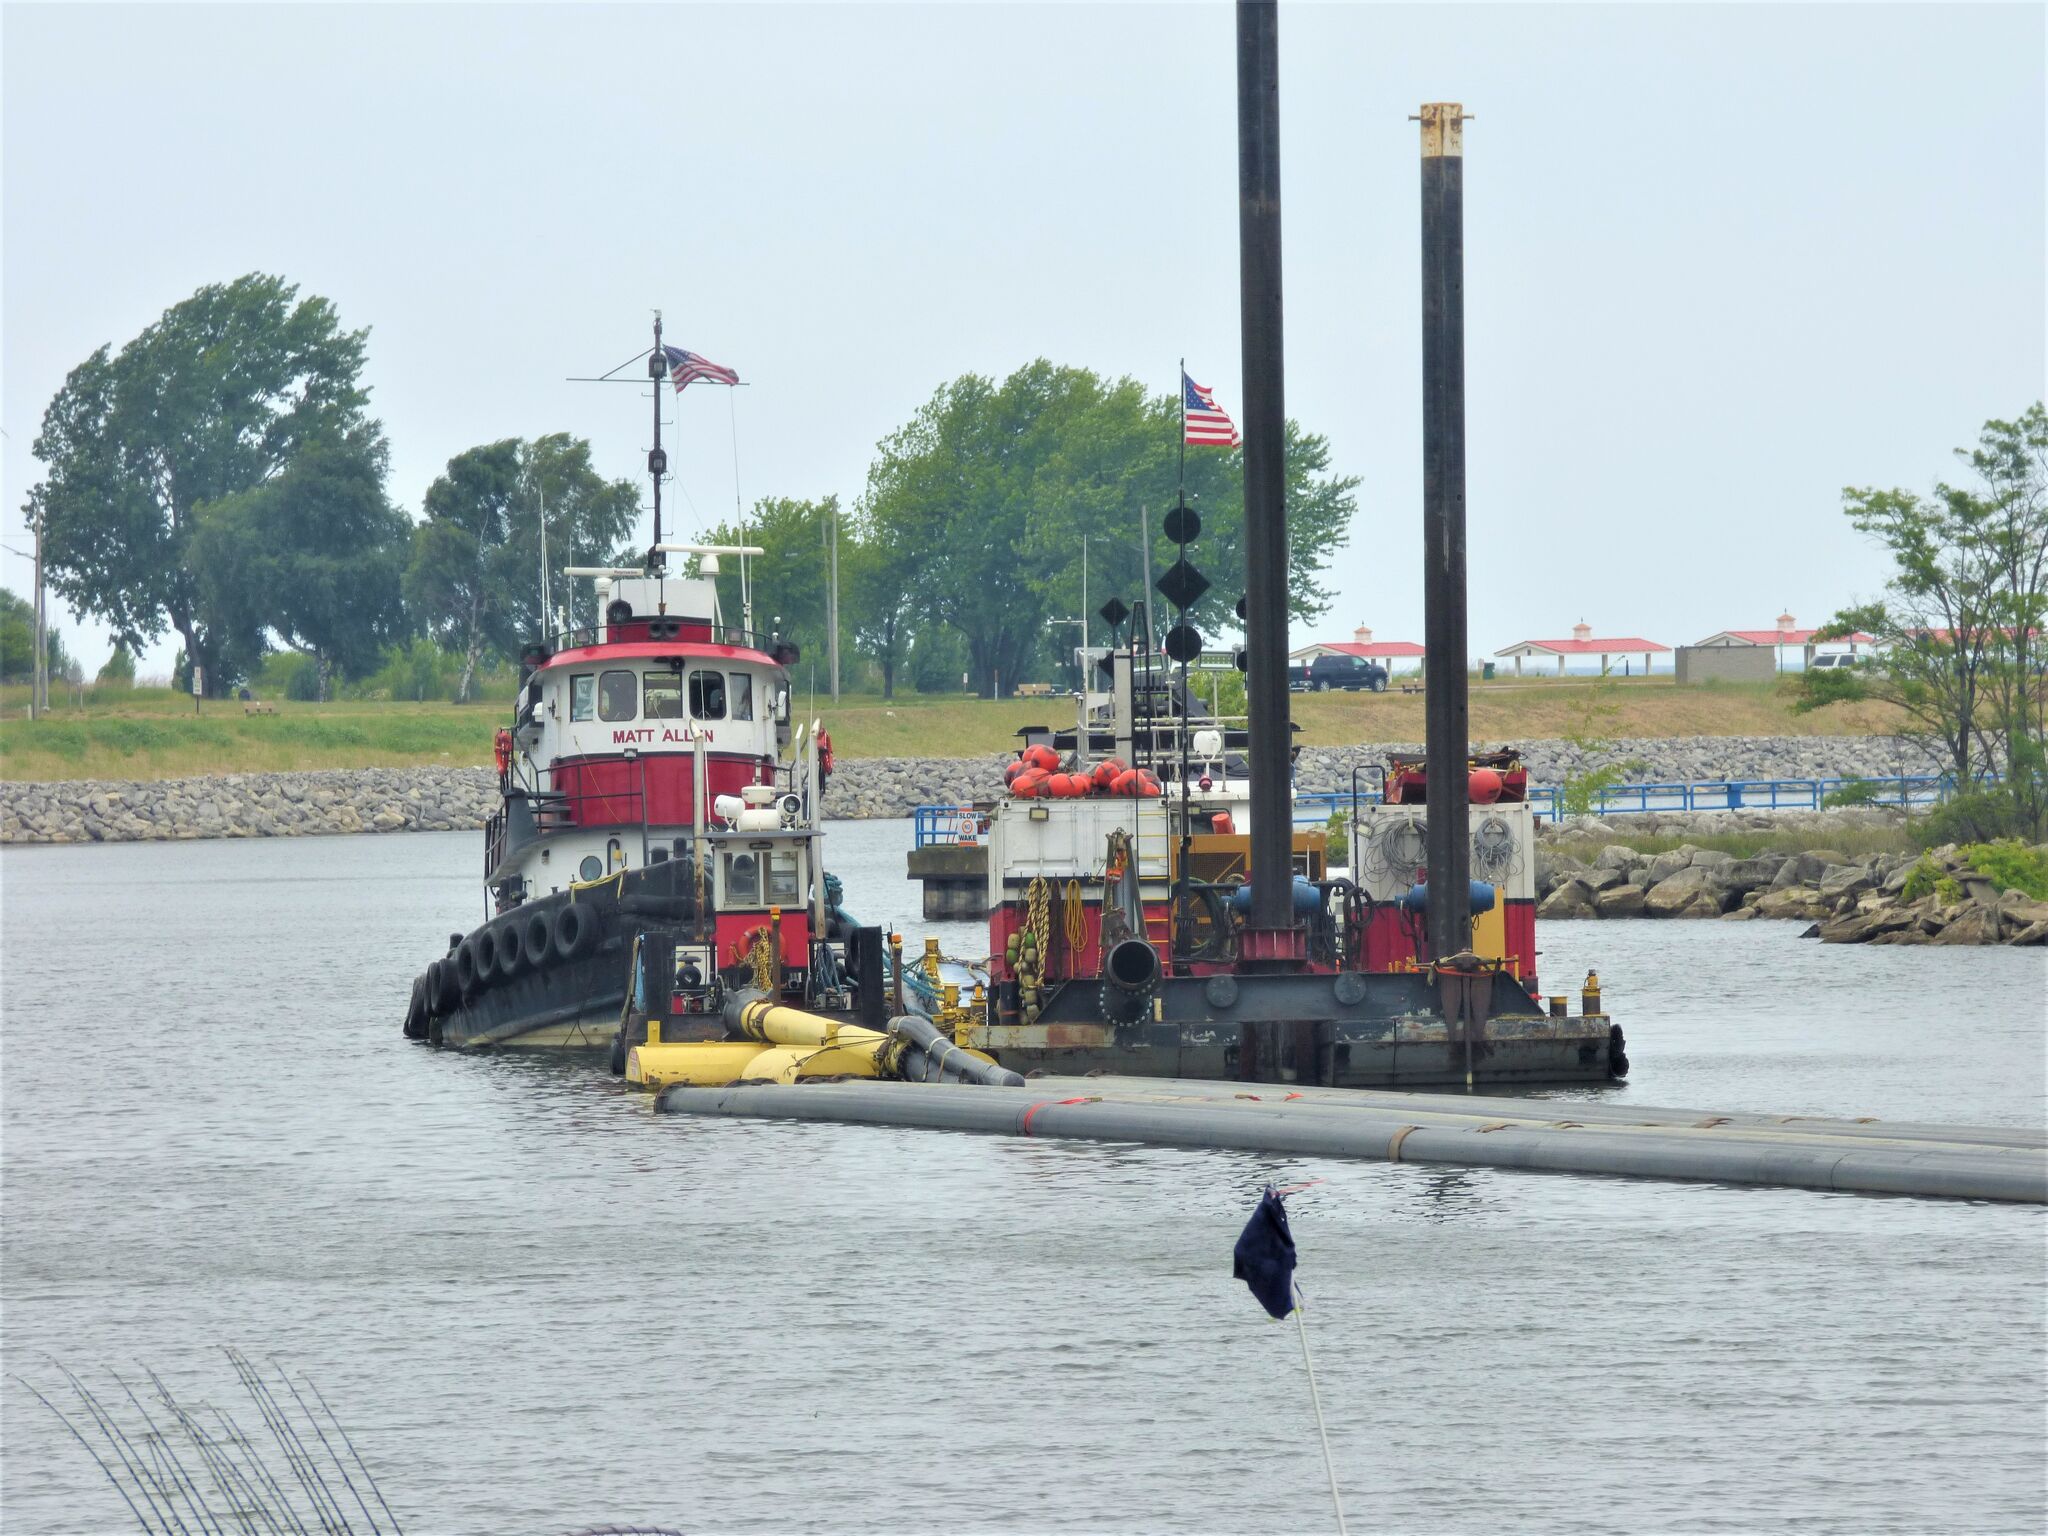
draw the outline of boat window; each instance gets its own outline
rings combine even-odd
[[[699,669],[691,673],[689,688],[691,717],[701,720],[716,720],[726,718],[726,687],[724,673]]]
[[[725,856],[725,898],[728,903],[760,903],[759,867],[755,853],[744,852],[728,852]]]
[[[681,672],[645,673],[643,699],[645,719],[683,719]]]
[[[583,674],[570,677],[571,721],[588,721],[594,718],[595,706],[595,674]]]
[[[607,723],[635,719],[637,712],[637,691],[635,674],[627,670],[608,670],[601,674],[599,681],[599,718]]]
[[[763,856],[768,860],[767,900],[769,904],[794,908],[800,901],[800,868],[798,851],[792,849],[769,852]]]
[[[735,720],[753,720],[752,674],[737,672],[730,674],[730,717]]]

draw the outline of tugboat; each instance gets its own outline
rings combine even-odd
[[[852,1005],[851,985],[834,944],[854,931],[822,866],[821,794],[833,764],[829,737],[815,721],[792,728],[788,667],[799,658],[794,643],[727,623],[716,594],[719,559],[761,554],[757,548],[663,543],[659,515],[663,456],[658,395],[649,472],[654,484],[654,540],[642,568],[570,568],[594,584],[597,622],[526,647],[511,722],[497,732],[495,754],[500,805],[486,825],[482,876],[488,917],[415,978],[403,1025],[406,1037],[447,1045],[612,1049],[617,1068],[626,1030],[644,1027],[650,1012],[673,1018],[669,1039],[716,1034],[728,984],[738,980],[787,1002],[843,1010]],[[647,372],[657,388],[666,371],[658,317]]]
[[[1290,896],[1301,952],[1280,965],[1259,953],[1250,923],[1254,800],[1244,722],[1203,717],[1137,640],[1095,659],[1110,681],[1103,694],[1083,694],[1073,730],[1030,729],[989,819],[987,846],[992,985],[969,1043],[1014,1069],[1361,1087],[1422,1087],[1606,1081],[1627,1074],[1624,1040],[1590,977],[1578,1012],[1539,991],[1534,911],[1534,822],[1518,753],[1470,754],[1465,765],[1471,947],[1438,957],[1428,944],[1427,760],[1392,757],[1374,787],[1354,781],[1345,873],[1328,869],[1323,830],[1289,830]]]

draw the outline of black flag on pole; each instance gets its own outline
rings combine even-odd
[[[1292,1278],[1296,1265],[1296,1251],[1281,1196],[1269,1185],[1240,1235],[1234,1249],[1233,1275],[1245,1282],[1255,1298],[1275,1320],[1284,1319],[1294,1308]]]

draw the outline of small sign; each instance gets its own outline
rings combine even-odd
[[[204,693],[204,670],[202,666],[194,665],[191,670],[191,691],[195,698],[202,697]]]

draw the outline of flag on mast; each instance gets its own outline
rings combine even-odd
[[[1212,445],[1235,447],[1241,444],[1239,433],[1231,419],[1215,402],[1213,391],[1195,383],[1182,369],[1183,389],[1184,443],[1190,445]]]
[[[690,382],[701,380],[730,386],[739,384],[740,380],[734,370],[711,362],[694,353],[664,344],[662,350],[670,368],[675,390],[679,395]]]

